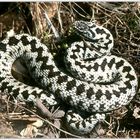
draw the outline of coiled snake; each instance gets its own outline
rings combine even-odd
[[[42,101],[44,103],[51,105],[57,104],[57,98],[59,98],[68,104],[74,109],[80,111],[77,113],[72,110],[68,111],[66,118],[67,119],[67,123],[71,129],[78,132],[83,134],[90,132],[94,128],[98,121],[105,119],[104,113],[118,108],[129,103],[132,99],[136,93],[137,85],[137,77],[135,73],[134,68],[124,59],[110,54],[110,50],[112,49],[113,45],[113,38],[110,32],[106,28],[97,25],[93,22],[80,21],[76,21],[72,26],[75,33],[81,37],[81,40],[73,43],[71,45],[67,50],[65,61],[67,62],[66,66],[72,74],[72,76],[69,76],[60,70],[56,65],[53,59],[53,57],[48,48],[43,44],[35,37],[26,34],[22,34],[16,35],[12,37],[7,38],[0,42],[0,88],[1,92],[7,92],[16,98],[22,100],[35,102],[36,97],[39,97]],[[42,88],[34,87],[26,85],[18,81],[12,76],[11,72],[11,68],[13,63],[19,56],[24,59],[28,69],[30,73],[35,80]],[[85,119],[81,117],[79,112],[83,112],[81,114],[86,114],[86,112],[91,115]],[[49,91],[49,95],[47,91]]]

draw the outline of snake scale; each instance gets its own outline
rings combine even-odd
[[[40,40],[35,37],[31,36],[27,34],[21,34],[12,36],[7,38],[0,42],[0,89],[2,93],[7,92],[15,98],[24,101],[29,101],[35,102],[36,98],[40,98],[42,102],[50,105],[54,105],[58,103],[57,98],[61,99],[73,108],[67,112],[66,119],[67,124],[70,129],[78,133],[84,134],[90,132],[100,120],[105,120],[105,113],[119,108],[129,103],[132,99],[136,93],[137,88],[138,84],[137,81],[137,77],[134,68],[124,59],[111,54],[110,51],[114,44],[113,38],[111,33],[107,29],[92,22],[82,21],[75,21],[72,26],[75,33],[82,39],[72,43],[67,50],[65,58],[66,66],[70,72],[72,72],[71,76],[67,75],[59,69],[55,63],[54,59],[47,46],[41,43]],[[11,71],[11,67],[14,62],[19,56],[24,60],[29,71],[31,75],[35,80],[38,83],[39,87],[33,87],[25,84],[18,81],[12,76]],[[91,114],[86,118],[81,115],[86,113]]]

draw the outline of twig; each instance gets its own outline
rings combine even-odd
[[[63,28],[62,21],[60,13],[60,6],[61,5],[57,6],[57,12],[59,24],[60,24],[60,28],[61,32],[63,32]],[[60,2],[60,4],[61,4],[61,3]]]
[[[97,5],[96,7],[93,3],[91,6],[96,9],[98,10],[110,18],[111,18],[111,15],[107,14],[106,12],[101,9],[101,5],[100,7],[98,3],[95,5]],[[102,8],[105,10],[107,9]]]
[[[59,34],[53,25],[48,16],[46,11],[45,10],[45,15],[49,28],[51,28],[53,32],[56,39],[59,40],[60,39],[60,35]]]
[[[0,138],[20,138],[20,136],[13,134],[7,133],[9,132],[1,133],[0,131]]]
[[[78,10],[75,10],[77,9],[72,6],[72,8],[76,13],[82,17],[86,18],[87,17],[78,12]]]
[[[2,24],[3,25],[0,21],[0,39],[2,36],[2,26],[3,28]]]
[[[116,119],[118,124],[117,129],[115,135],[117,136],[120,126],[119,120],[117,119]]]
[[[89,15],[84,9],[75,2],[74,3],[75,5],[84,12],[84,13]]]
[[[31,113],[34,115],[35,115],[40,119],[52,126],[59,130],[60,131],[64,133],[77,138],[81,138],[81,137],[70,133],[66,131],[59,128],[49,121],[48,120],[41,117],[34,112],[20,105],[17,105],[17,106],[22,108]],[[14,105],[15,103],[11,101],[9,101],[10,103]]]
[[[49,18],[47,13],[44,9],[44,7],[43,9],[41,5],[39,5],[40,7],[44,12],[47,22],[49,28],[51,28],[53,33],[54,33],[54,37],[58,40],[60,40],[60,35],[59,34],[53,25],[50,19]]]

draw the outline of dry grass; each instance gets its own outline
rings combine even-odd
[[[137,73],[138,77],[140,77],[140,12],[140,3],[138,2],[129,3],[127,2],[122,3],[117,2],[113,3],[104,2],[86,3],[87,2],[79,3],[71,2],[63,3],[59,2],[47,3],[42,3],[23,3],[11,4],[9,9],[4,13],[0,15],[0,19],[4,19],[0,23],[0,32],[1,37],[5,37],[6,33],[10,28],[14,29],[16,33],[27,32],[40,38],[44,42],[50,45],[51,52],[53,53],[56,58],[60,58],[59,62],[61,63],[61,58],[60,56],[63,52],[65,48],[65,44],[68,39],[69,34],[68,30],[71,24],[76,20],[88,20],[86,21],[96,20],[97,24],[101,25],[105,27],[110,30],[114,37],[114,47],[111,53],[126,59],[132,64],[135,69]],[[139,96],[138,94],[129,105],[111,113],[107,114],[107,118],[105,122],[98,125],[96,129],[90,134],[84,136],[84,137],[117,138],[121,137],[126,138],[131,137],[136,138],[140,137],[139,118],[139,107],[140,103]],[[2,116],[1,120],[5,122],[10,125],[11,137],[19,137],[19,132],[16,127],[13,129],[14,124],[13,120],[9,122],[6,118],[8,117],[7,113],[18,113],[23,112],[36,115],[32,111],[36,110],[33,107],[29,110],[15,104],[13,109],[13,104],[6,99],[1,99],[1,107]],[[76,137],[60,129],[58,124],[62,121],[57,122],[56,127],[51,124],[55,122],[51,120],[41,127],[36,135],[32,134],[26,137],[49,137],[53,138],[64,137]],[[9,137],[9,134],[3,135],[4,133],[0,135],[2,137]],[[14,18],[10,19],[11,13]],[[39,118],[43,120],[43,118]]]

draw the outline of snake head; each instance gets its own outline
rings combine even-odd
[[[77,21],[73,23],[73,28],[76,34],[77,34],[85,39],[92,40],[90,41],[95,41],[95,34],[92,29],[95,28],[96,28],[97,25],[96,25],[94,21],[93,22],[81,21]]]

